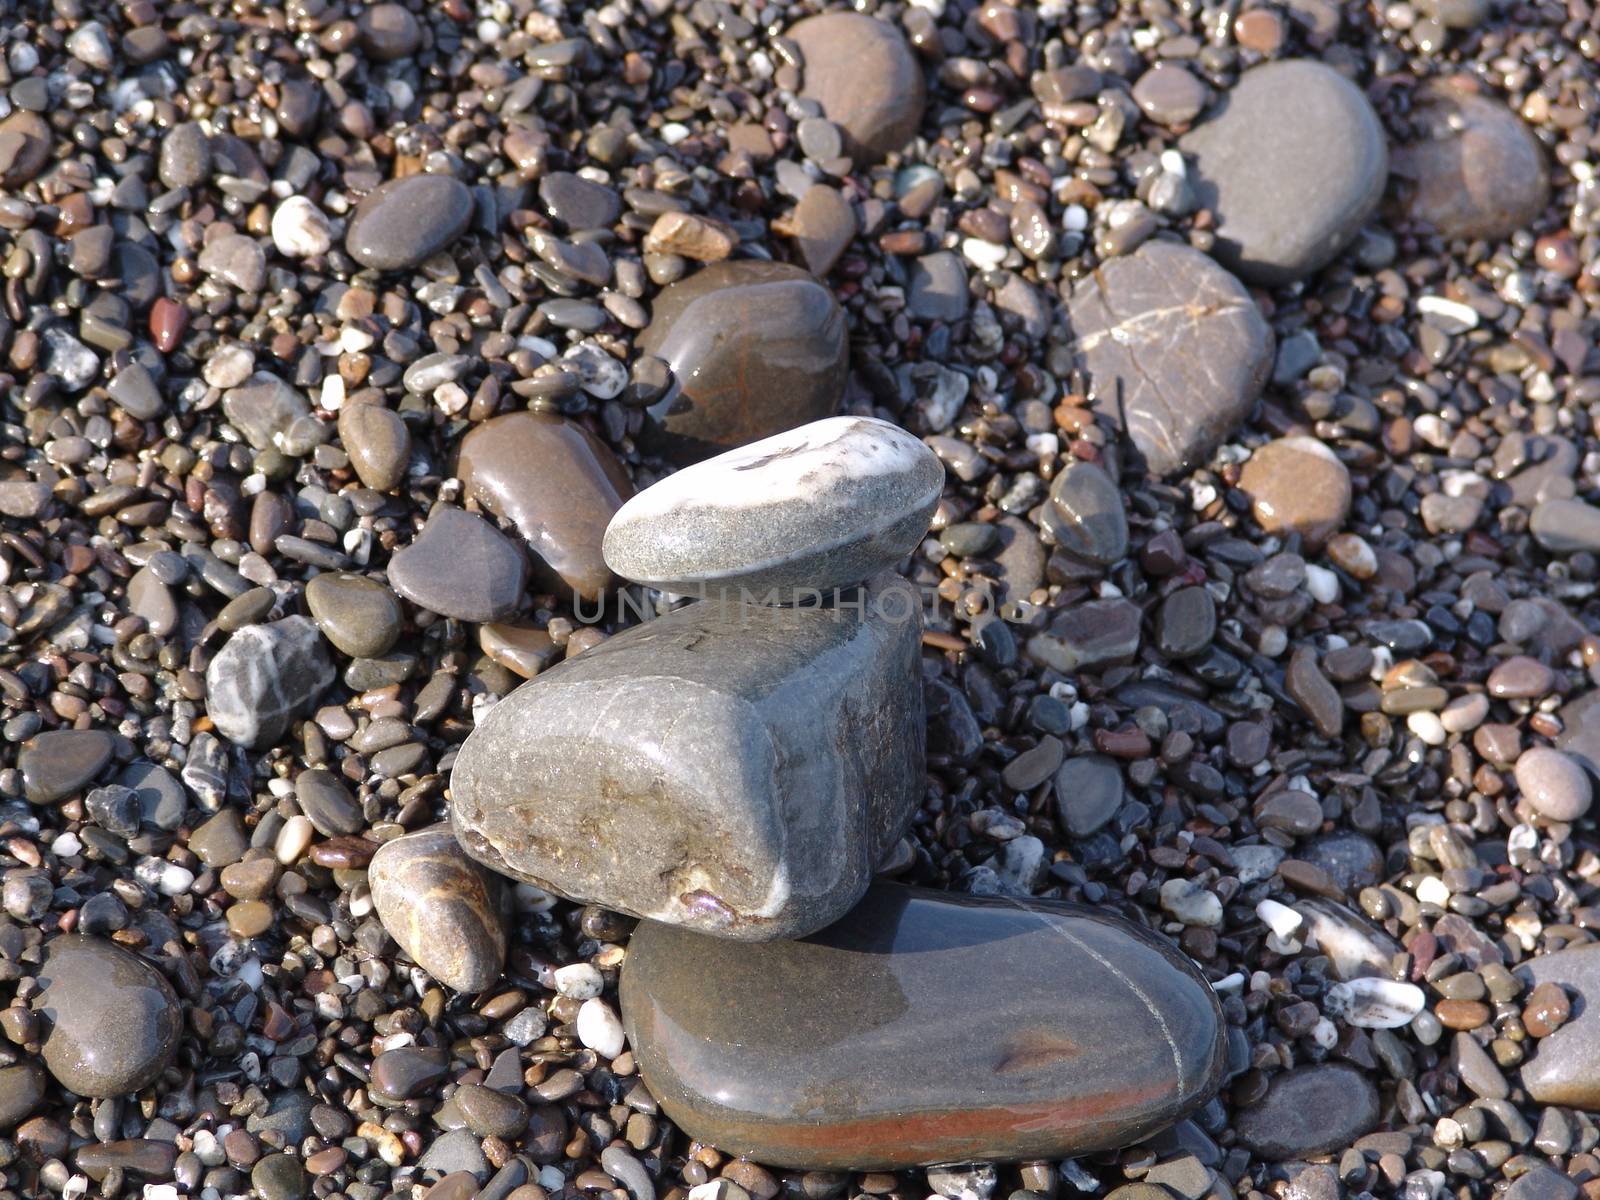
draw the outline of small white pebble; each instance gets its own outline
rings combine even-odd
[[[557,1192],[566,1186],[567,1179],[563,1172],[557,1167],[553,1165],[546,1165],[540,1168],[538,1178],[540,1185],[550,1192]]]
[[[1307,589],[1311,596],[1320,604],[1331,604],[1339,600],[1340,588],[1338,577],[1334,571],[1313,563],[1306,563],[1305,570]]]
[[[1084,232],[1089,226],[1089,215],[1087,210],[1084,206],[1075,203],[1067,206],[1064,211],[1061,220],[1062,228],[1068,232]]]
[[[274,844],[275,856],[281,865],[289,866],[297,862],[310,846],[315,830],[310,820],[303,815],[297,814],[288,819],[280,830]]]
[[[1417,899],[1422,903],[1443,906],[1448,902],[1451,892],[1439,876],[1428,875],[1419,884],[1416,891]]]
[[[1416,985],[1379,978],[1360,978],[1335,984],[1326,994],[1325,1005],[1327,1011],[1360,1028],[1398,1028],[1408,1024],[1425,1006],[1425,995]]]
[[[1311,1032],[1311,1036],[1315,1044],[1325,1050],[1331,1050],[1337,1044],[1338,1036],[1337,1026],[1324,1015],[1318,1019]]]
[[[82,849],[82,843],[76,834],[69,831],[61,834],[51,843],[51,849],[53,853],[61,857],[71,857],[77,855]]]
[[[971,264],[982,270],[991,270],[1000,266],[1007,254],[1007,247],[975,237],[966,237],[961,244],[962,254]]]
[[[1438,714],[1432,712],[1418,711],[1409,715],[1407,719],[1407,728],[1428,746],[1441,746],[1447,739],[1447,732]]]
[[[573,999],[588,1000],[599,995],[603,989],[604,980],[599,970],[590,963],[580,962],[560,967],[553,972],[555,987],[559,994]]]
[[[1244,974],[1236,971],[1216,981],[1212,985],[1214,991],[1228,993],[1232,993],[1242,990],[1246,981]]]
[[[1301,914],[1281,903],[1271,899],[1264,899],[1257,904],[1255,910],[1257,917],[1275,933],[1283,938],[1292,937],[1304,922]]]
[[[1449,332],[1462,332],[1476,328],[1479,323],[1479,315],[1470,305],[1435,295],[1424,295],[1417,300],[1418,312],[1440,318]]]
[[[614,1011],[602,999],[592,998],[583,1003],[579,1010],[576,1023],[578,1037],[581,1043],[606,1059],[613,1059],[622,1053],[624,1046],[624,1033],[621,1023]]]
[[[296,195],[288,198],[278,205],[271,218],[270,231],[275,248],[287,257],[304,258],[324,254],[331,250],[333,239],[333,227],[328,217],[308,198]]]

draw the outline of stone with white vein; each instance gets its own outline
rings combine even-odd
[[[871,418],[837,417],[813,422],[695,464],[643,491],[621,507],[605,531],[604,559],[620,576],[676,593],[746,594],[749,599],[787,601],[852,585],[894,565],[920,542],[941,493],[945,471],[935,454],[916,438],[890,423]]]
[[[1363,1028],[1398,1028],[1409,1024],[1425,1006],[1425,995],[1416,985],[1375,977],[1365,977],[1337,983],[1328,990],[1324,1005],[1330,1013],[1343,1019],[1349,1024]]]

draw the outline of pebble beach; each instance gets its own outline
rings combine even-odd
[[[1600,12],[1584,0],[1171,0],[798,2],[478,0],[0,0],[0,1200],[1600,1200],[1600,351]]]

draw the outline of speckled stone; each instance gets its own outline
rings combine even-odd
[[[22,775],[24,794],[32,804],[51,804],[79,791],[98,776],[111,760],[115,744],[111,734],[103,730],[64,729],[40,733],[23,744],[16,760]]]
[[[206,670],[206,710],[219,733],[247,748],[277,743],[295,719],[307,715],[336,674],[325,642],[310,619],[293,615],[273,623],[249,625],[234,633]]]
[[[639,348],[668,362],[675,384],[649,408],[644,441],[655,452],[680,465],[831,415],[838,409],[848,370],[848,344],[845,318],[832,292],[797,267],[754,260],[733,260],[709,266],[663,290],[653,303],[651,324],[638,337]]]
[[[477,992],[491,985],[500,975],[508,944],[509,892],[504,883],[463,852],[448,826],[442,825],[398,837],[382,845],[367,868],[374,904],[385,929],[421,967],[445,985],[461,992]]]
[[[799,46],[805,59],[800,95],[821,105],[824,115],[841,129],[847,151],[858,166],[868,166],[902,147],[916,134],[925,102],[925,87],[920,67],[902,33],[891,24],[860,13],[831,12],[800,20],[786,34]]]
[[[1303,278],[1324,266],[1354,238],[1382,198],[1388,171],[1386,132],[1362,90],[1331,67],[1311,60],[1279,60],[1247,70],[1198,126],[1180,140],[1179,146],[1192,163],[1190,178],[1197,202],[1216,216],[1216,255],[1223,264],[1251,281],[1276,285]]]
[[[1061,1158],[1138,1141],[1204,1103],[1221,1081],[1226,1058],[1218,1002],[1198,971],[1165,940],[1099,910],[1057,902],[963,896],[878,883],[845,919],[809,939],[744,946],[653,923],[642,924],[631,938],[619,991],[629,1039],[649,1091],[688,1136],[770,1165],[814,1169],[896,1169],[921,1164]]]
[[[632,484],[611,448],[580,425],[559,416],[527,411],[500,416],[477,426],[463,439],[457,469],[466,496],[518,529],[535,557],[535,587],[560,594],[571,593],[587,601],[596,601],[616,583],[600,549],[608,522],[633,492]]]
[[[1253,515],[1264,530],[1276,534],[1299,533],[1309,551],[1316,552],[1345,525],[1352,501],[1352,486],[1348,470],[1325,443],[1310,436],[1292,436],[1274,440],[1257,449],[1243,467],[1238,487],[1251,498]]]
[[[47,943],[37,972],[40,988],[31,1005],[44,1020],[43,1059],[52,1076],[67,1089],[85,1097],[109,1097],[139,1090],[155,1080],[173,1058],[182,1029],[182,1009],[171,986],[153,967],[126,949],[102,939],[73,934],[59,936]]]
[[[814,422],[698,463],[666,478],[628,501],[613,518],[604,538],[605,559],[619,575],[672,593],[728,593],[748,600],[790,602],[854,584],[893,566],[915,548],[926,532],[944,483],[945,471],[934,452],[899,427],[874,418],[838,417]]]
[[[803,936],[841,915],[861,896],[876,866],[901,835],[923,794],[924,719],[918,659],[921,629],[914,591],[894,576],[879,576],[846,608],[781,608],[705,600],[628,630],[540,675],[488,710],[460,750],[451,777],[453,826],[464,850],[494,870],[606,908],[748,940]]]
[[[1074,287],[1067,304],[1071,356],[1087,373],[1097,409],[1127,433],[1150,471],[1164,475],[1201,464],[1244,421],[1271,372],[1274,336],[1247,291],[1237,280],[1200,251],[1170,242],[1152,240],[1133,253],[1108,260]]]
[[[413,268],[456,241],[467,229],[473,216],[474,204],[471,191],[459,181],[444,175],[422,173],[391,180],[377,187],[358,203],[347,230],[346,247],[351,257],[363,266],[385,270]]]
[[[1549,181],[1545,150],[1517,114],[1500,102],[1438,82],[1421,89],[1411,117],[1420,135],[1396,149],[1393,162],[1403,213],[1448,238],[1500,238],[1533,224],[1541,216],[1549,200]]]

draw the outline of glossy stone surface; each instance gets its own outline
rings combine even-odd
[[[644,442],[651,451],[681,465],[832,414],[839,405],[848,369],[848,345],[845,318],[831,292],[799,267],[754,260],[733,260],[709,266],[663,290],[653,303],[651,324],[639,336],[638,347],[667,361],[675,376],[675,385],[651,407]]]
[[[920,543],[942,490],[946,471],[933,451],[899,427],[874,418],[838,417],[814,422],[695,464],[653,485],[625,504],[612,520],[603,540],[606,560],[621,576],[675,593],[726,592],[758,601],[771,592],[782,602],[855,584],[893,566]]]
[[[326,645],[313,621],[298,615],[267,624],[250,625],[235,632],[209,665],[206,675],[206,709],[218,732],[239,745],[253,747],[278,741],[296,718],[307,715],[324,689],[332,682],[336,672]]]
[[[385,928],[415,962],[448,987],[464,992],[482,991],[499,977],[508,944],[509,891],[502,881],[462,852],[448,826],[441,825],[401,836],[385,843],[372,858],[368,871],[374,905]]]
[[[1422,90],[1411,118],[1420,135],[1395,150],[1394,169],[1402,209],[1408,217],[1449,238],[1500,238],[1536,222],[1550,198],[1545,149],[1513,110],[1494,100],[1438,83]]]
[[[1550,1035],[1532,1042],[1534,1051],[1520,1069],[1521,1081],[1530,1096],[1539,1103],[1560,1105],[1589,1110],[1600,1110],[1600,1074],[1593,1068],[1600,1051],[1600,953],[1592,946],[1582,946],[1532,958],[1514,972],[1530,989],[1543,984],[1560,985],[1571,1004],[1572,1017]]]
[[[60,936],[48,942],[36,974],[41,987],[31,1004],[45,1024],[42,1054],[46,1067],[58,1082],[79,1095],[97,1097],[121,1095],[145,1087],[161,1074],[176,1050],[182,1026],[182,1011],[171,985],[155,969],[133,953],[107,940],[74,934]]]
[[[913,591],[895,576],[881,576],[857,594],[857,608],[779,608],[705,600],[628,630],[538,676],[490,709],[463,745],[452,772],[452,822],[463,849],[493,869],[586,902],[745,940],[802,936],[834,920],[859,899],[876,865],[899,838],[923,794],[923,691],[917,667],[921,628]]]
[[[1274,440],[1257,449],[1244,466],[1237,486],[1250,497],[1257,522],[1269,533],[1299,533],[1307,547],[1313,552],[1321,548],[1345,523],[1352,501],[1352,486],[1348,469],[1325,443],[1310,436],[1292,436]]]
[[[1165,940],[1098,910],[1056,902],[945,894],[878,882],[847,917],[812,938],[750,947],[646,922],[633,933],[620,985],[623,1019],[643,1078],[668,1115],[690,1136],[770,1165],[820,1169],[889,1169],[948,1162],[1057,1158],[1128,1144],[1180,1119],[1205,1101],[1221,1082],[1225,1060],[1219,1004],[1200,974]]]
[[[414,267],[452,244],[469,226],[473,213],[472,192],[458,180],[439,174],[415,174],[380,184],[357,205],[346,234],[346,250],[362,266],[388,270]]]
[[[22,774],[24,794],[32,804],[47,804],[61,800],[80,790],[97,776],[111,760],[115,741],[106,730],[63,729],[40,733],[23,744],[15,760]]]
[[[919,65],[902,33],[890,23],[860,13],[830,12],[802,20],[787,31],[806,57],[800,94],[820,104],[826,117],[843,132],[846,150],[858,166],[866,166],[901,148],[917,131],[925,101],[925,86]]]
[[[581,426],[557,415],[525,411],[498,417],[477,426],[463,439],[457,470],[467,496],[499,518],[516,526],[535,556],[535,587],[595,601],[616,582],[600,550],[607,523],[633,492],[632,483],[611,449]]]
[[[1378,1092],[1370,1079],[1355,1067],[1339,1062],[1296,1068],[1274,1077],[1262,1101],[1235,1114],[1234,1129],[1241,1143],[1262,1158],[1275,1161],[1305,1157],[1343,1147],[1375,1128],[1380,1116]]]
[[[1235,278],[1200,251],[1171,242],[1151,241],[1131,254],[1110,259],[1074,287],[1067,304],[1072,356],[1086,370],[1097,409],[1126,431],[1150,471],[1164,475],[1200,464],[1244,421],[1269,375],[1274,353],[1274,336],[1247,291]]]
[[[1280,284],[1306,277],[1327,263],[1354,238],[1382,198],[1388,169],[1385,129],[1358,86],[1324,63],[1306,60],[1281,60],[1249,69],[1179,146],[1192,160],[1191,181],[1198,204],[1217,216],[1215,255],[1226,267],[1257,283]]]

